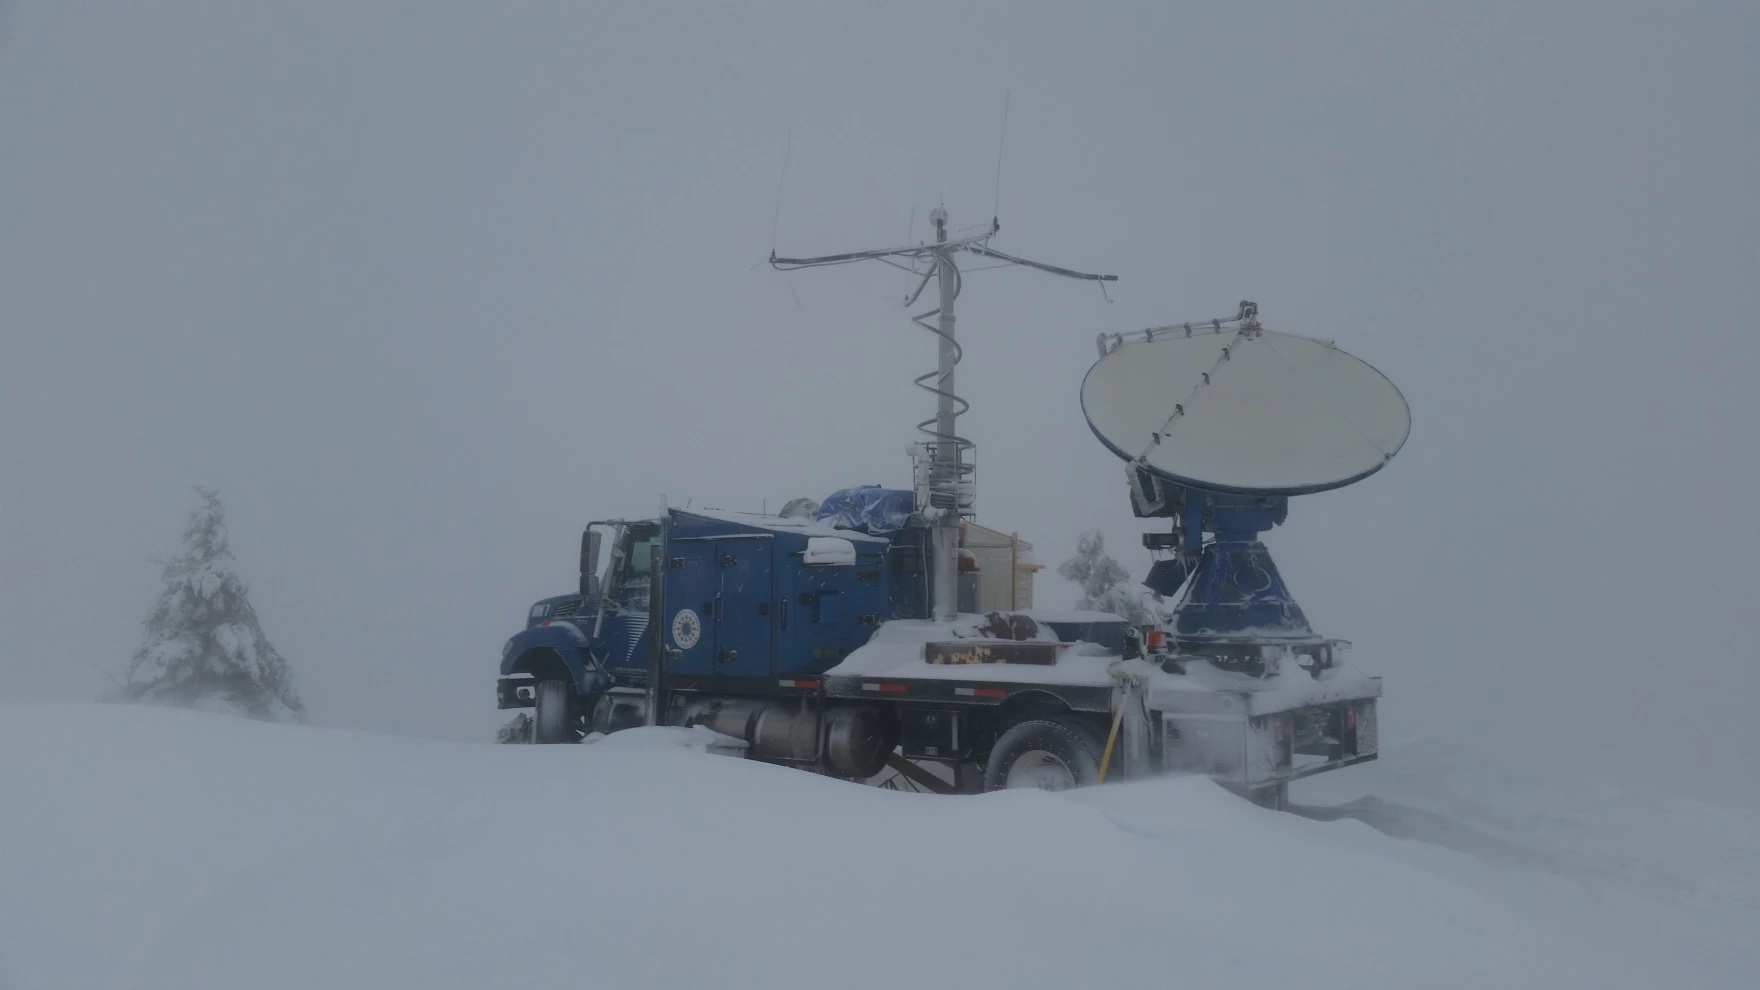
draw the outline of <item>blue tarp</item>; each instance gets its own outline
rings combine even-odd
[[[911,491],[886,489],[878,485],[865,485],[835,491],[820,504],[817,519],[838,528],[849,529],[876,536],[888,536],[901,530],[914,510],[914,496]]]

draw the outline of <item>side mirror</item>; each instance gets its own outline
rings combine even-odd
[[[580,573],[579,592],[583,599],[591,599],[599,596],[599,581],[596,568],[600,552],[602,533],[590,528],[583,531],[580,553]]]

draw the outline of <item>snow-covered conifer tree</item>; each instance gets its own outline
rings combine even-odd
[[[181,553],[163,566],[164,587],[145,623],[145,638],[126,667],[120,694],[127,700],[233,712],[266,721],[303,721],[305,708],[292,686],[286,661],[269,642],[248,599],[246,584],[235,574],[224,521],[224,509],[217,492],[197,487],[201,502],[188,519]]]
[[[1057,573],[1081,586],[1083,593],[1077,604],[1080,609],[1107,612],[1121,616],[1134,625],[1147,625],[1155,623],[1156,619],[1137,592],[1129,586],[1129,574],[1122,565],[1105,553],[1103,534],[1096,529],[1079,536],[1076,554],[1059,565]]]

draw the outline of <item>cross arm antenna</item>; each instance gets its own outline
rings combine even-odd
[[[772,266],[780,270],[791,270],[803,268],[849,263],[866,260],[876,260],[896,256],[908,257],[923,253],[920,249],[908,248],[896,248],[856,252],[805,258],[795,258],[779,257],[773,252],[769,259]]]
[[[974,244],[966,248],[973,253],[1071,278],[1104,282],[1117,281],[1117,275],[1087,273],[1033,261],[1015,256],[999,251],[984,244]]]
[[[779,257],[773,252],[768,261],[777,269],[786,270],[851,263],[866,260],[883,260],[895,257],[913,259],[939,254],[944,256],[951,252],[967,250],[982,254],[996,254],[983,248],[985,242],[996,234],[999,227],[994,221],[991,225],[967,236],[933,243],[804,258]],[[1052,271],[1063,271],[1045,266],[1034,265]]]

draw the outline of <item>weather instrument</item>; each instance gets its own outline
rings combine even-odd
[[[933,615],[937,620],[952,620],[957,614],[958,527],[961,519],[975,514],[975,468],[971,457],[975,444],[957,433],[956,420],[970,405],[955,392],[955,371],[964,351],[955,339],[955,304],[964,282],[955,257],[963,252],[1006,265],[1018,265],[1066,277],[1103,283],[1116,280],[1116,276],[1087,273],[1033,261],[996,250],[989,243],[999,230],[998,221],[950,239],[947,228],[948,212],[939,205],[928,214],[937,235],[933,243],[806,258],[769,257],[771,265],[782,271],[874,260],[895,266],[919,278],[915,289],[904,299],[904,307],[913,307],[933,278],[938,284],[939,296],[937,307],[911,317],[913,322],[939,337],[939,367],[916,378],[913,383],[936,397],[936,415],[917,424],[917,429],[930,439],[913,449],[917,510],[933,518],[931,557]]]
[[[1258,536],[1287,518],[1289,496],[1332,490],[1362,480],[1385,466],[1408,439],[1410,410],[1401,392],[1379,371],[1331,343],[1263,327],[1256,304],[1243,301],[1235,317],[1149,328],[1132,333],[1099,335],[1100,356],[1080,388],[1083,412],[1097,439],[1126,462],[1133,509],[1139,517],[1173,519],[1172,532],[1145,535],[1145,544],[1159,555],[1145,583],[1160,595],[1185,594],[1175,607],[1174,638],[1182,649],[1251,665],[1265,644],[1301,645],[1307,653],[1331,647],[1312,631]]]

